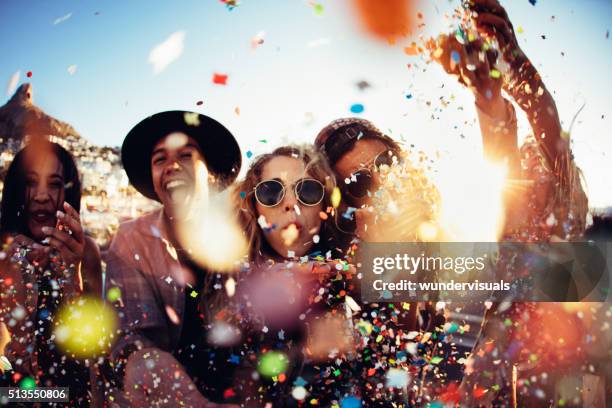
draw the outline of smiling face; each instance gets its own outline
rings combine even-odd
[[[334,165],[334,172],[336,173],[339,186],[343,191],[343,197],[351,205],[355,207],[360,207],[368,202],[368,195],[362,198],[358,198],[350,195],[347,191],[346,179],[351,179],[351,176],[361,169],[366,169],[370,167],[378,155],[388,150],[388,148],[382,141],[375,139],[369,139],[363,138],[356,141],[353,148],[340,157]],[[376,178],[376,172],[372,175]],[[374,191],[369,192],[374,193]]]
[[[155,192],[163,205],[166,216],[172,220],[179,220],[187,216],[188,210],[196,198],[208,201],[208,172],[203,156],[197,143],[194,139],[182,133],[177,133],[170,134],[163,138],[154,146],[151,158],[151,167],[152,179]]]
[[[65,199],[65,182],[63,174],[63,166],[54,153],[49,150],[48,154],[33,154],[25,157],[26,176],[25,203],[26,216],[27,220],[26,224],[31,238],[38,241],[43,240],[46,236],[42,231],[42,227],[55,227],[56,221],[56,211],[59,210]],[[44,160],[40,159],[44,156]]]
[[[301,179],[314,177],[307,172],[303,161],[297,158],[285,156],[276,156],[271,159],[263,166],[261,180],[278,179],[285,187],[284,196],[280,203],[272,207],[266,207],[256,202],[257,216],[264,216],[268,224],[273,224],[277,227],[265,233],[265,238],[274,251],[283,258],[288,256],[288,251],[293,251],[296,257],[304,256],[314,247],[313,236],[319,234],[321,227],[321,220],[318,215],[323,209],[322,202],[312,206],[307,206],[299,202],[295,194],[294,184]]]

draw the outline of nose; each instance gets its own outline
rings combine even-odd
[[[298,203],[298,201],[293,190],[294,189],[287,188],[286,191],[283,201],[283,205],[286,212],[293,211]]]
[[[33,196],[33,200],[38,203],[44,203],[50,200],[51,198],[48,190],[44,184],[37,186],[36,191],[35,191]]]
[[[164,168],[164,172],[167,174],[172,174],[170,173],[176,172],[180,170],[180,166],[176,160],[174,159],[170,159],[166,167]]]

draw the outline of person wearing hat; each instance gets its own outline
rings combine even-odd
[[[105,374],[113,387],[107,391],[106,398],[109,404],[140,406],[175,406],[179,400],[186,406],[228,407],[225,390],[232,387],[232,372],[228,363],[228,350],[214,348],[206,343],[203,327],[209,322],[213,303],[224,302],[213,289],[221,275],[211,273],[192,260],[188,249],[177,240],[177,231],[181,225],[190,221],[194,213],[206,212],[210,193],[220,192],[235,180],[241,165],[240,149],[232,134],[216,120],[194,112],[168,111],[150,116],[136,125],[125,138],[121,153],[123,165],[132,185],[145,196],[159,202],[162,208],[134,220],[121,224],[107,255],[108,288],[118,288],[121,297],[114,301],[121,323],[119,336],[111,351]]]

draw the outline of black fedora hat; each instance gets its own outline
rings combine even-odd
[[[132,185],[146,197],[159,201],[153,186],[150,161],[153,148],[160,139],[174,132],[181,132],[193,138],[198,144],[204,157],[209,173],[215,176],[217,189],[222,190],[231,184],[238,175],[241,165],[241,154],[239,146],[231,132],[216,120],[201,114],[185,111],[166,111],[149,116],[132,128],[125,138],[121,150],[121,155],[123,166]]]

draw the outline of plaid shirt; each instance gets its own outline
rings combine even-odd
[[[176,250],[168,240],[163,221],[163,210],[159,209],[137,219],[121,224],[106,257],[108,288],[118,287],[122,297],[114,303],[121,323],[121,333],[110,354],[110,361],[113,366],[115,378],[122,382],[123,370],[129,351],[152,347],[171,353],[176,349],[182,330],[183,313],[185,305],[183,291],[186,273],[178,259]]]

